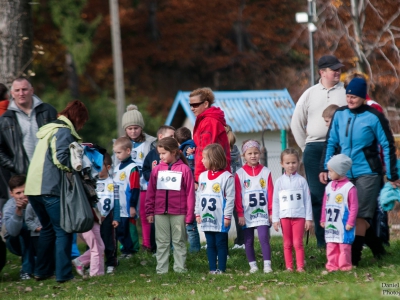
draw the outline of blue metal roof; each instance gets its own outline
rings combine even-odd
[[[294,111],[295,105],[286,88],[282,90],[268,90],[246,91],[214,91],[215,98],[215,102],[214,106],[220,107],[224,111],[226,122],[231,126],[233,131],[238,132],[260,132],[265,129],[276,130],[289,129],[292,115]],[[190,92],[179,91],[175,99],[168,116],[165,124],[170,126],[177,110],[180,104],[193,126],[195,122],[195,117],[190,108],[189,103],[189,96]]]

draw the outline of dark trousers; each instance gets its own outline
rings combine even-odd
[[[237,236],[234,241],[234,244],[241,245],[245,244],[244,243],[244,229],[243,231],[242,226],[239,225],[238,220],[239,222],[237,213],[236,208],[234,208],[233,213],[233,214],[235,221]]]
[[[102,222],[100,229],[101,238],[102,238],[105,248],[104,252],[105,258],[105,263],[107,267],[111,266],[116,267],[118,263],[117,260],[117,243],[115,231],[114,227],[112,226],[113,218],[113,214],[111,211],[107,216]]]
[[[317,247],[325,247],[325,237],[324,228],[320,227],[320,222],[322,206],[322,202],[325,189],[325,185],[319,181],[320,163],[323,152],[325,146],[325,142],[316,142],[312,143],[307,143],[303,155],[303,161],[305,169],[306,174],[306,178],[308,183],[311,195],[312,206],[314,223],[315,227],[315,233],[317,240]]]
[[[33,254],[31,250],[31,239],[30,232],[24,223],[19,235],[14,237],[9,235],[6,239],[6,248],[12,253],[17,256],[21,256],[22,266],[22,272],[24,273],[33,274],[35,265],[35,259]]]
[[[4,267],[6,263],[6,257],[7,251],[6,244],[4,243],[2,238],[0,238],[0,273]]]
[[[226,266],[228,251],[227,252],[228,238],[228,233],[218,232],[213,232],[205,231],[205,235],[207,243],[207,255],[209,263],[209,268],[211,272],[217,270],[217,259],[218,261],[218,269],[225,273],[226,269]]]
[[[121,252],[124,254],[132,254],[136,251],[134,251],[134,246],[131,238],[130,231],[130,222],[128,217],[122,217],[121,216],[119,225],[117,228],[117,237],[122,246]]]

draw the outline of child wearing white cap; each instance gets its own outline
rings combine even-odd
[[[329,172],[328,175],[331,180],[326,187],[323,202],[320,225],[325,228],[325,233],[327,260],[326,268],[330,273],[338,270],[344,271],[348,271],[352,269],[351,249],[355,236],[355,226],[358,209],[358,204],[357,189],[349,180],[346,176],[352,165],[352,160],[347,156],[343,154],[339,154],[332,157],[327,164]]]

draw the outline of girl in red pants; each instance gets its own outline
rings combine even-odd
[[[291,272],[293,271],[293,264],[292,251],[294,246],[296,254],[297,272],[304,272],[304,254],[303,239],[304,230],[308,231],[312,223],[312,210],[310,192],[305,178],[298,174],[297,171],[299,164],[299,153],[294,149],[290,148],[283,151],[281,155],[281,165],[284,169],[285,173],[277,179],[274,189],[272,211],[272,218],[274,229],[278,231],[280,225],[282,228],[284,247],[284,254],[286,269]]]

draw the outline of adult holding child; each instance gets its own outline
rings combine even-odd
[[[25,189],[25,194],[29,196],[29,200],[42,225],[39,241],[40,246],[38,250],[36,264],[34,273],[36,280],[42,280],[51,277],[55,273],[57,282],[64,282],[73,278],[71,260],[72,238],[73,234],[63,230],[60,225],[60,200],[62,172],[67,172],[72,170],[69,146],[72,142],[82,141],[77,131],[81,130],[89,118],[88,110],[81,101],[75,100],[67,104],[65,109],[60,112],[57,120],[40,128],[37,134],[39,140],[32,157],[31,163],[29,167]]]
[[[396,187],[400,186],[400,181],[397,173],[396,160],[394,141],[388,122],[384,115],[373,108],[364,104],[367,93],[367,82],[362,78],[354,78],[349,84],[346,89],[346,98],[348,106],[339,108],[334,115],[332,121],[329,131],[326,138],[326,148],[322,157],[323,166],[320,168],[324,171],[319,174],[321,184],[326,184],[328,179],[327,168],[327,164],[330,159],[337,150],[351,158],[353,162],[352,166],[346,175],[357,188],[358,195],[359,207],[356,222],[356,235],[352,247],[352,264],[357,266],[360,260],[366,232],[374,215],[376,204],[376,200],[379,194],[383,172],[382,163],[380,158],[378,145],[381,145],[383,151],[386,170],[387,179]]]
[[[318,65],[319,73],[321,78],[317,84],[311,87],[304,92],[298,101],[292,118],[291,127],[292,132],[297,144],[303,152],[303,161],[305,169],[306,177],[311,193],[313,216],[318,247],[325,247],[324,229],[318,225],[321,216],[322,202],[325,186],[319,180],[319,161],[324,149],[326,135],[328,130],[322,117],[322,113],[329,105],[334,104],[341,106],[346,105],[345,89],[340,81],[341,69],[344,65],[333,55],[326,55],[319,58]]]
[[[225,119],[224,113],[220,108],[213,106],[215,100],[215,96],[210,88],[200,88],[191,92],[189,96],[189,104],[192,111],[196,117],[196,120],[193,132],[193,139],[196,146],[195,155],[195,166],[194,177],[197,189],[199,175],[206,170],[205,166],[202,163],[202,153],[205,147],[211,144],[216,143],[221,145],[225,153],[227,161],[225,168],[226,171],[231,171],[230,166],[231,157],[230,154],[230,147],[225,127],[227,126]]]

